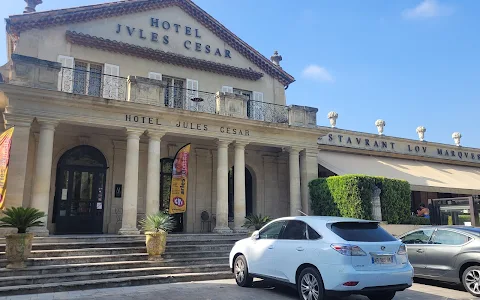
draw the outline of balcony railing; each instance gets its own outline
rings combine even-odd
[[[289,123],[289,108],[286,106],[270,103],[262,102],[260,101],[248,100],[247,105],[247,115],[249,119],[268,122],[275,123]]]

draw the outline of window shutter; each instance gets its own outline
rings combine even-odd
[[[61,64],[62,68],[59,73],[58,78],[58,90],[61,91],[72,93],[73,91],[73,74],[74,62],[74,58],[69,56],[59,55],[57,59],[57,63],[58,62]]]
[[[104,65],[104,69],[103,92],[103,96],[104,98],[120,100],[119,97],[119,92],[120,78],[118,78],[119,74],[119,66],[116,65],[106,64]]]
[[[251,105],[251,107],[253,110],[253,119],[256,120],[265,121],[265,115],[266,109],[264,101],[263,93],[261,92],[257,92],[253,91],[253,100],[254,100]]]
[[[233,93],[233,87],[229,86],[222,86],[222,92],[227,93]]]
[[[157,80],[162,81],[162,74],[153,72],[149,72],[148,74],[148,78]]]
[[[197,110],[197,103],[191,100],[191,99],[199,97],[198,96],[198,81],[196,80],[191,79],[187,79],[187,83],[186,100],[185,107],[188,109],[193,110]]]

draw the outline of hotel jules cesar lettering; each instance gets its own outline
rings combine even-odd
[[[338,146],[361,149],[368,149],[376,151],[392,152],[402,154],[407,154],[455,160],[476,162],[480,163],[480,153],[465,150],[461,147],[451,148],[446,148],[442,147],[417,144],[413,144],[401,141],[394,141],[383,139],[368,138],[363,136],[351,136],[335,133],[329,133],[329,134],[319,139],[318,144]]]
[[[148,40],[152,43],[157,44],[169,45],[170,41],[170,34],[184,35],[187,37],[183,42],[183,47],[188,50],[205,53],[206,54],[231,59],[231,52],[227,49],[223,49],[202,43],[201,38],[201,33],[199,29],[188,26],[182,24],[172,23],[166,20],[161,20],[153,17],[149,19],[150,30],[147,30],[127,25],[119,24],[116,25],[116,34],[124,34],[144,40]]]
[[[150,125],[164,126],[175,127],[189,130],[202,131],[207,131],[211,130],[210,125],[191,122],[185,121],[178,121],[171,125],[166,125],[161,122],[159,118],[156,118],[144,116],[131,115],[127,114],[125,116],[125,121],[129,122]],[[239,128],[230,127],[222,126],[215,126],[214,130],[223,134],[236,135],[246,136],[250,136],[250,130]]]

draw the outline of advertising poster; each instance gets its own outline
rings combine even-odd
[[[3,132],[0,136],[0,209],[3,209],[5,204],[6,186],[7,177],[9,160],[10,156],[10,151],[12,139],[14,129],[13,127]]]
[[[184,213],[186,210],[187,198],[188,176],[188,164],[191,145],[187,144],[180,149],[177,153],[173,163],[171,188],[170,197],[169,214]]]

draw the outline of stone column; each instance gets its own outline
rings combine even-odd
[[[245,147],[247,143],[235,141],[235,145],[234,178],[234,232],[247,232],[248,230],[241,226],[244,224],[246,215],[246,209],[245,178]]]
[[[216,216],[216,225],[213,232],[220,233],[229,233],[233,231],[228,227],[228,146],[231,142],[228,140],[218,140],[217,144],[218,146],[217,156],[218,160],[217,167],[217,193]]]
[[[9,199],[5,203],[6,207],[20,207],[26,205],[30,199],[24,199],[28,196],[24,194],[30,194],[25,191],[25,187],[27,174],[27,165],[29,148],[29,144],[31,132],[31,124],[34,118],[24,119],[20,119],[7,116],[7,121],[9,128],[14,125],[14,133],[12,137],[12,143],[11,145],[8,178],[8,185],[6,195],[6,199]]]
[[[137,213],[138,191],[139,156],[139,140],[144,131],[133,129],[127,129],[127,148],[126,153],[125,176],[124,187],[122,227],[118,233],[122,235],[130,235],[139,234],[140,232],[137,227]]]
[[[311,181],[318,178],[318,162],[317,158],[318,150],[317,148],[308,148],[301,152],[300,162],[301,170],[301,187],[302,207],[302,211],[308,215],[310,215],[311,207],[311,202],[308,184]]]
[[[162,132],[150,132],[149,130],[148,134],[149,138],[148,153],[147,178],[146,205],[146,216],[158,213],[160,204],[159,202],[160,192],[160,149],[161,139],[165,134]]]
[[[53,147],[54,143],[54,131],[57,124],[56,122],[48,121],[39,121],[40,129],[38,147],[36,153],[33,190],[32,192],[31,207],[35,208],[47,214],[49,210],[51,174],[52,168]],[[43,226],[30,228],[29,232],[34,232],[36,236],[48,236],[49,232],[47,228],[47,224],[48,216],[40,220],[43,222]]]
[[[302,209],[301,204],[300,174],[299,157],[299,153],[301,149],[296,147],[291,147],[288,149],[289,153],[289,171],[290,179],[289,177],[290,187],[290,216],[296,216],[301,214],[297,211]]]

